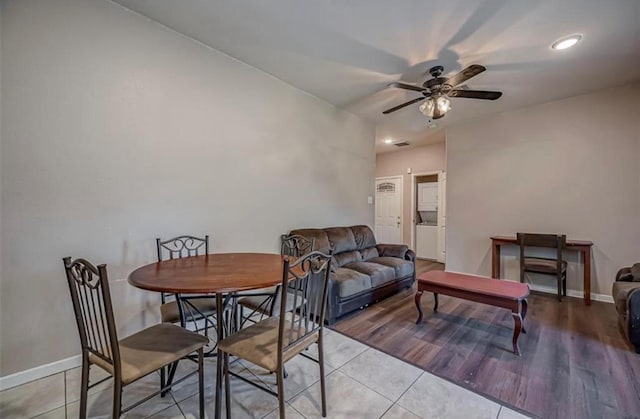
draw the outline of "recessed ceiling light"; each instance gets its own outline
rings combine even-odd
[[[561,50],[569,48],[573,46],[579,42],[582,38],[582,36],[580,35],[573,35],[559,39],[552,44],[551,48],[555,50]]]
[[[394,141],[392,139],[388,138],[389,139],[385,139],[384,142],[384,143],[389,144],[390,144]]]

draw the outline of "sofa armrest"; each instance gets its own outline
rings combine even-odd
[[[414,261],[415,261],[415,259],[416,255],[414,251],[410,249],[408,249],[405,255],[405,260]]]
[[[627,333],[629,339],[634,346],[637,353],[640,353],[640,286],[630,291],[627,297]]]
[[[376,247],[380,257],[395,257],[405,259],[407,251],[409,250],[407,245],[399,244],[377,244]]]
[[[619,270],[616,275],[615,281],[620,281],[622,277],[624,277],[630,274],[631,272],[631,267],[624,267]]]

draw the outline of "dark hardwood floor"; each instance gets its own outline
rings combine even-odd
[[[335,330],[477,392],[543,418],[640,418],[640,356],[633,353],[619,331],[613,304],[594,301],[591,306],[585,306],[580,298],[564,298],[560,304],[554,295],[533,293],[529,299],[529,310],[525,323],[527,334],[521,335],[519,340],[522,356],[518,357],[511,352],[512,314],[507,310],[440,295],[439,312],[433,313],[433,296],[426,292],[421,299],[426,318],[416,326],[417,312],[413,299],[415,290],[407,290],[346,317],[334,326]],[[442,264],[420,261],[415,265],[418,272],[444,268]]]

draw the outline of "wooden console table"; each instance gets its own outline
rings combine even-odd
[[[583,298],[586,305],[591,305],[590,285],[591,275],[591,249],[593,245],[592,241],[570,240],[566,240],[566,249],[572,251],[577,251],[581,253],[581,258],[583,266],[584,279],[583,277],[584,287],[583,285],[584,293]],[[501,269],[501,257],[500,259],[501,246],[508,245],[519,245],[515,236],[492,236],[492,278],[499,278]]]

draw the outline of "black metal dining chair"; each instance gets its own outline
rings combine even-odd
[[[80,418],[87,418],[88,389],[106,380],[89,385],[90,366],[95,365],[103,369],[113,377],[113,396],[112,417],[117,418],[128,411],[164,392],[197,372],[199,379],[199,408],[200,418],[204,418],[204,388],[203,365],[204,347],[208,341],[205,337],[173,324],[163,323],[152,326],[118,341],[109,286],[106,265],[95,266],[83,259],[72,260],[69,256],[63,260],[81,345],[82,365],[80,403]],[[197,351],[198,369],[177,380],[171,385],[166,386],[125,408],[122,407],[122,392],[124,387],[193,353]]]
[[[331,255],[315,251],[301,257],[290,265],[288,257],[284,259],[282,279],[279,290],[281,301],[278,315],[264,319],[233,334],[217,343],[223,354],[223,371],[225,379],[225,395],[227,418],[231,418],[229,375],[242,379],[267,392],[278,397],[280,418],[285,419],[284,369],[285,363],[314,343],[318,344],[318,355],[323,417],[327,415],[324,365],[323,332],[331,259]],[[245,360],[276,374],[277,393],[242,376],[232,373],[229,369],[229,355]],[[290,311],[286,311],[290,300],[297,309]]]
[[[270,317],[279,312],[280,304],[280,285],[245,294],[238,299],[238,303],[240,310],[240,318],[243,324],[247,320],[252,320],[257,313],[260,321],[265,317]],[[281,235],[281,254],[289,256],[299,257],[311,252],[314,250],[315,240],[299,235]],[[290,298],[286,310],[288,312],[294,309],[293,301]],[[244,308],[248,309],[248,315],[244,315]]]
[[[204,336],[210,339],[217,334],[215,333],[210,336],[209,329],[216,330],[216,303],[214,295],[194,295],[184,296],[168,293],[162,293],[160,310],[162,323],[180,323],[181,326],[197,332],[203,332]],[[209,253],[209,236],[206,235],[202,238],[190,235],[182,235],[166,240],[156,238],[157,258],[158,262],[186,257],[205,255]],[[161,368],[160,381],[163,388],[167,382],[171,383],[174,374],[177,367],[177,363],[168,368],[168,372]],[[212,344],[207,352],[208,355],[215,352]]]

